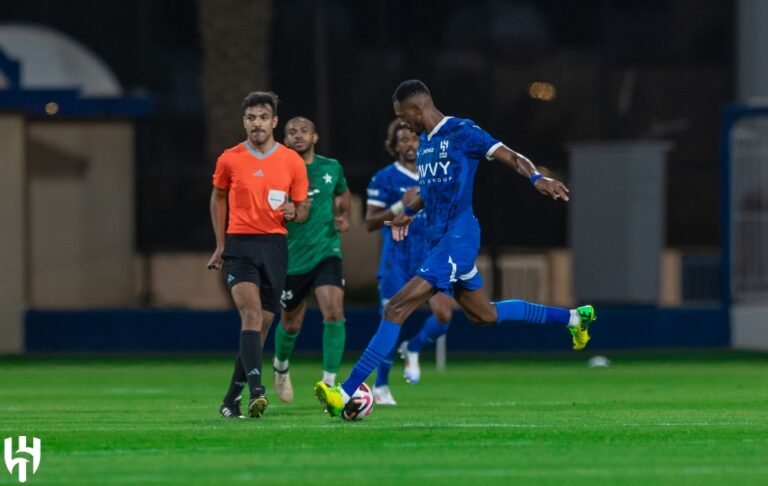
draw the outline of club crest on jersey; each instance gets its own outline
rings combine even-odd
[[[441,140],[439,146],[440,144],[440,148],[439,159],[443,159],[448,157],[447,150],[448,150],[449,142],[448,140]]]

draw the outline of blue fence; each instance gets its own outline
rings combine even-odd
[[[71,311],[28,310],[25,317],[25,340],[27,353],[43,353],[218,352],[235,352],[238,344],[239,320],[235,311],[206,311],[175,309],[116,309]],[[591,349],[674,348],[685,347],[724,347],[730,345],[730,330],[726,311],[720,307],[691,309],[661,309],[653,307],[599,307],[597,322],[592,333]],[[471,326],[462,313],[457,312],[448,335],[447,346],[449,351],[567,351],[570,347],[570,335],[561,327],[513,324],[478,328]],[[348,350],[362,350],[378,326],[379,318],[377,309],[346,309]],[[319,350],[322,333],[321,317],[318,310],[310,309],[307,313],[304,328],[296,344],[296,350]],[[400,337],[406,339],[417,332],[419,325],[428,315],[426,310],[419,310],[406,323]],[[271,331],[266,349],[271,349]]]

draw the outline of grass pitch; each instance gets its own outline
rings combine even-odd
[[[640,356],[621,354],[608,369],[588,369],[586,352],[575,358],[498,356],[497,360],[451,360],[445,373],[436,373],[431,362],[425,362],[422,384],[409,386],[402,381],[400,364],[393,369],[392,390],[399,404],[394,408],[376,407],[365,422],[348,423],[323,415],[310,390],[320,371],[320,359],[303,358],[291,363],[297,401],[286,406],[269,390],[270,405],[264,418],[239,421],[223,420],[217,410],[231,371],[231,358],[0,359],[0,427],[2,437],[32,435],[42,439],[42,461],[37,474],[29,477],[27,484],[346,484],[592,484],[768,484],[768,355],[729,353]],[[0,463],[0,484],[18,484]]]

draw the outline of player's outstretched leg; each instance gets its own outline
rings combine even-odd
[[[333,416],[338,416],[352,396],[364,381],[380,364],[396,345],[402,323],[413,311],[417,307],[434,294],[434,290],[431,284],[419,277],[413,277],[403,288],[394,295],[384,308],[384,316],[376,333],[345,381],[339,386],[330,388],[320,380],[315,386],[315,395],[326,407],[327,411]]]
[[[315,385],[315,395],[321,401],[332,416],[338,416],[355,391],[390,352],[396,343],[401,325],[383,319],[376,334],[372,338],[368,346],[352,370],[348,378],[339,386],[329,387],[321,381]]]
[[[568,309],[541,305],[519,300],[508,300],[494,303],[496,308],[497,314],[496,322],[513,321],[534,324],[564,324],[572,335],[574,350],[580,350],[585,347],[590,338],[588,331],[590,323],[596,320],[594,308],[590,305],[579,307],[575,309]]]
[[[389,374],[395,358],[396,350],[394,347],[384,360],[379,364],[377,371],[377,375],[373,392],[376,405],[396,405],[396,401],[393,396],[389,387]]]

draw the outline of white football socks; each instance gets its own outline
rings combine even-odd
[[[283,360],[285,361],[278,360],[276,356],[273,361],[273,366],[275,370],[282,372],[286,371],[289,367],[289,360]]]
[[[570,316],[569,320],[568,327],[575,327],[579,325],[581,321],[580,317],[576,309],[570,309]]]
[[[336,377],[336,373],[332,373],[324,370],[323,373],[322,381],[327,385],[330,387],[334,386]]]

